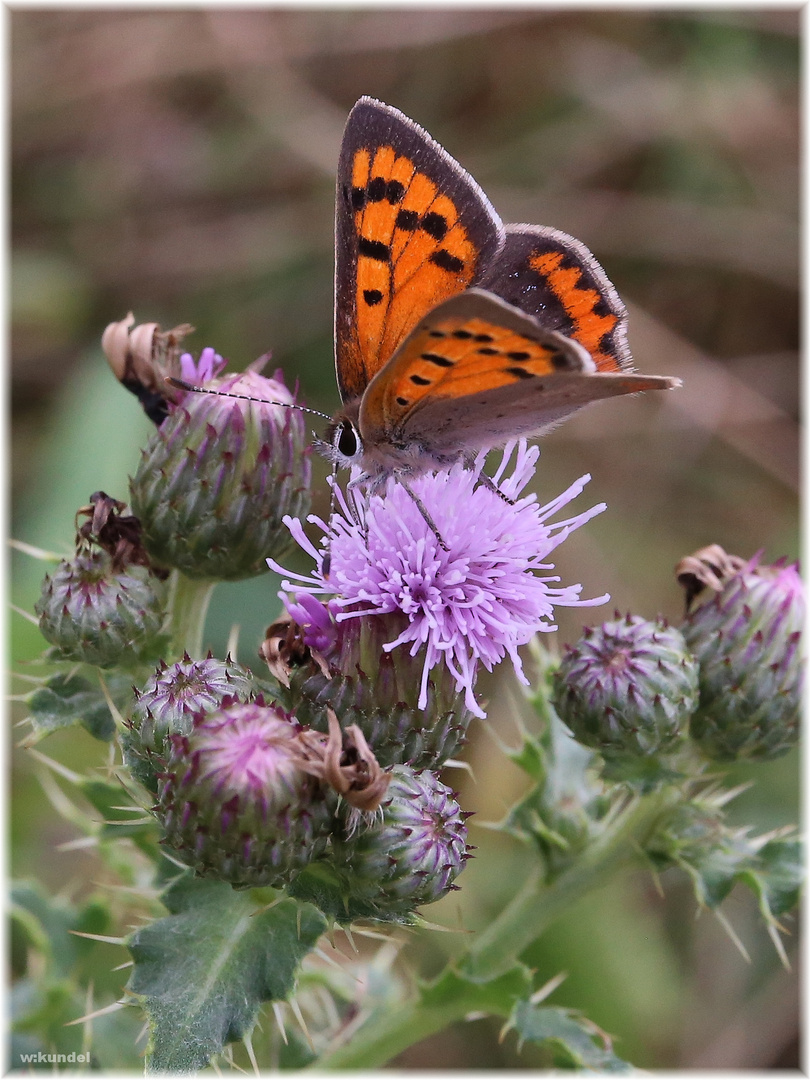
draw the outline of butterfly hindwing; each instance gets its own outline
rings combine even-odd
[[[350,114],[344,134],[337,176],[335,321],[336,365],[339,389],[344,403],[357,399],[421,318],[443,301],[475,284],[503,246],[503,225],[480,187],[424,130],[399,111],[370,98],[361,98]]]
[[[543,325],[575,339],[591,354],[599,372],[632,370],[631,356],[627,340],[625,307],[601,266],[584,244],[569,235],[549,227],[526,225],[506,225],[505,246],[482,280],[481,285],[527,313],[536,316]]]

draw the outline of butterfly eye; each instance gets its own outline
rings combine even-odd
[[[362,444],[359,434],[353,424],[347,420],[343,420],[336,426],[333,436],[333,445],[335,449],[343,458],[351,460],[358,456],[362,449]]]

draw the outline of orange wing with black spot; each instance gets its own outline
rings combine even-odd
[[[364,392],[359,413],[359,430],[366,446],[416,447],[439,461],[460,451],[491,447],[511,437],[538,434],[590,402],[644,390],[669,388],[678,380],[629,372],[598,370],[589,352],[576,339],[547,328],[541,321],[482,288],[473,288],[443,302],[424,317]]]
[[[371,98],[361,98],[350,114],[344,134],[337,176],[336,219],[335,345],[338,386],[344,403],[360,397],[375,374],[383,367],[422,317],[436,305],[476,284],[503,247],[503,225],[479,185],[423,129],[399,111]]]
[[[506,225],[504,249],[481,281],[481,285],[539,320],[546,327],[576,340],[590,353],[599,371],[611,372],[632,370],[632,360],[627,338],[627,315],[625,307],[603,269],[585,245],[569,235],[549,227],[526,225]]]

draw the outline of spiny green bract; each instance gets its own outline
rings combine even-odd
[[[291,672],[288,702],[298,719],[325,733],[328,729],[326,706],[332,707],[344,729],[355,723],[360,728],[381,767],[404,763],[416,769],[440,767],[463,744],[471,716],[448,668],[440,665],[433,669],[428,683],[426,708],[418,709],[424,658],[421,652],[412,658],[405,649],[385,652],[383,645],[397,636],[403,620],[394,614],[345,620],[335,626],[335,643],[321,666],[313,659]]]
[[[466,843],[466,813],[461,810],[452,791],[429,770],[416,771],[401,764],[391,769],[391,781],[379,812],[370,819],[355,812],[345,812],[342,826],[334,832],[331,851],[293,882],[291,893],[299,898],[310,900],[341,922],[350,922],[359,916],[384,921],[409,921],[418,906],[432,903],[457,886],[453,883],[471,855]]]

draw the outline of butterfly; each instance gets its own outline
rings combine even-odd
[[[627,314],[618,294],[592,253],[577,239],[550,227],[521,224],[504,225],[479,185],[425,130],[398,110],[370,97],[362,97],[351,110],[344,132],[337,173],[335,295],[335,362],[342,407],[328,431],[330,453],[337,464],[361,468],[360,480],[376,486],[393,474],[402,479],[448,464],[516,437],[539,435],[588,403],[614,396],[679,386],[680,379],[634,373],[627,341]]]

